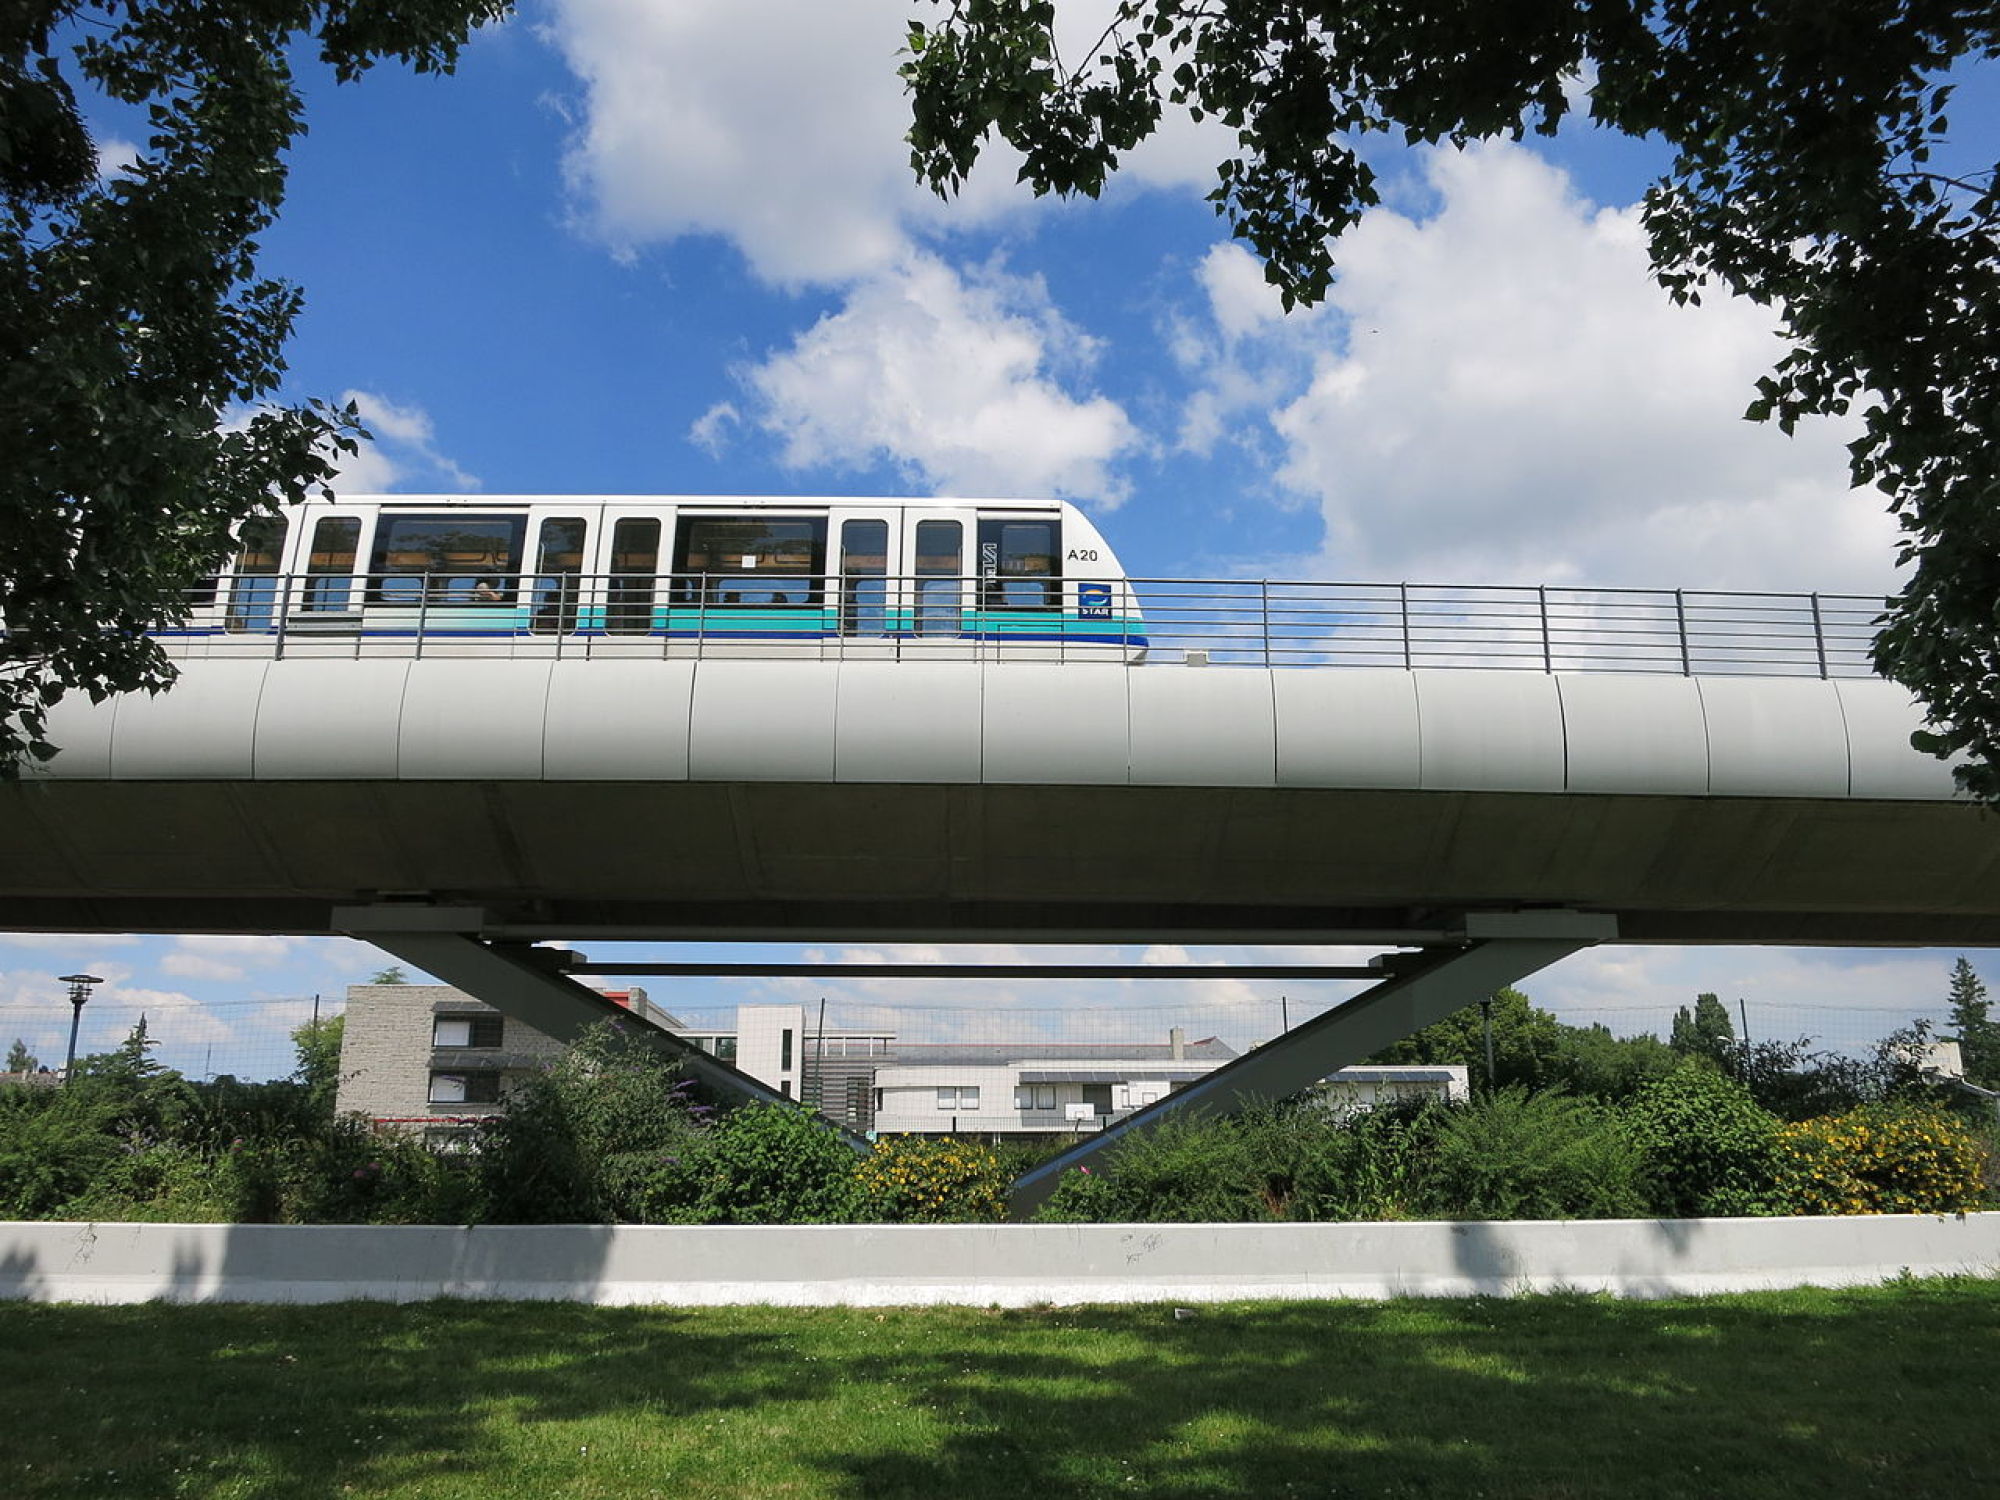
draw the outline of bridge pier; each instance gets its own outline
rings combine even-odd
[[[1377,960],[1387,977],[1367,990],[1130,1116],[1020,1177],[1011,1191],[1010,1216],[1026,1219],[1052,1194],[1063,1173],[1095,1161],[1120,1144],[1153,1131],[1169,1119],[1185,1114],[1228,1114],[1257,1101],[1283,1099],[1482,998],[1590,945],[1617,937],[1615,916],[1562,910],[1467,914],[1464,944]]]
[[[380,906],[339,908],[334,912],[334,924],[349,935],[376,946],[418,970],[433,975],[513,1019],[565,1045],[574,1043],[590,1025],[614,1020],[711,1091],[741,1101],[796,1105],[763,1082],[651,1023],[566,975],[558,952],[520,942],[492,941],[481,936],[486,913],[476,908]],[[858,1150],[866,1149],[866,1142],[842,1129],[841,1134]]]

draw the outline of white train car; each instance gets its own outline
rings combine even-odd
[[[615,497],[381,495],[316,500],[247,522],[231,568],[201,591],[186,626],[164,638],[177,655],[421,651],[604,652],[608,654],[893,655],[1143,658],[1144,621],[1118,561],[1093,524],[1070,504],[1054,501],[695,496]]]

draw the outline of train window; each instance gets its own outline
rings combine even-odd
[[[278,574],[288,528],[287,518],[278,515],[254,516],[244,522],[240,532],[240,545],[235,568],[236,578],[232,587],[227,627],[230,631],[261,631],[272,627],[280,586]]]
[[[606,631],[619,634],[645,634],[651,630],[659,560],[661,522],[656,518],[628,517],[617,520],[613,529]]]
[[[361,523],[356,517],[323,517],[316,525],[308,558],[304,608],[312,612],[343,612],[350,608]]]
[[[372,557],[368,595],[370,603],[417,603],[428,593],[432,602],[473,605],[507,603],[513,600],[524,547],[526,516],[500,514],[431,515],[389,514],[380,519]]]
[[[680,523],[674,567],[674,603],[685,604],[782,606],[821,603],[826,550],[827,523],[824,517],[770,518],[746,516],[685,517]]]
[[[1056,520],[982,519],[979,523],[979,570],[984,608],[1057,608],[1061,602],[1060,565],[1060,523]]]
[[[531,629],[540,632],[567,632],[575,628],[587,530],[586,522],[580,518],[546,518],[540,526],[532,591]]]
[[[920,520],[915,528],[916,628],[918,634],[957,634],[961,632],[961,579],[963,571],[963,526],[959,521]]]
[[[878,635],[886,633],[888,592],[887,571],[888,522],[881,520],[854,519],[843,522],[841,536],[842,611],[841,628],[843,634]]]

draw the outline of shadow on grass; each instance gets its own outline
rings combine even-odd
[[[130,1494],[191,1496],[810,1495],[857,1497],[1426,1495],[1430,1496],[1991,1494],[1995,1473],[1993,1353],[2000,1348],[2000,1283],[1969,1281],[1652,1303],[1577,1298],[1127,1309],[967,1310],[604,1310],[546,1303],[164,1308],[0,1307],[0,1429],[16,1435],[0,1455],[0,1494],[27,1496]]]

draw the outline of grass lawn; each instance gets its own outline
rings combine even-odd
[[[998,1310],[595,1309],[563,1304],[349,1304],[317,1308],[0,1306],[0,1497],[392,1497],[397,1500],[763,1496],[1040,1500],[1055,1496],[1816,1497],[2000,1496],[2000,1280],[1966,1280],[1641,1303],[1582,1297],[1211,1306],[1177,1319],[1171,1307]]]

